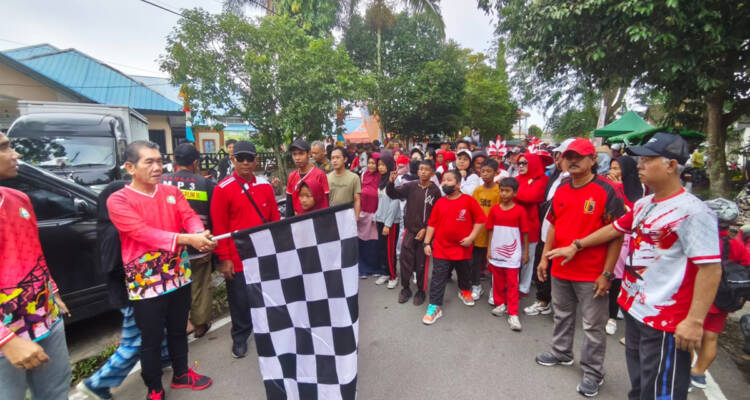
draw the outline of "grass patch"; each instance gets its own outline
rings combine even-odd
[[[72,379],[71,386],[74,386],[97,371],[110,357],[114,353],[118,346],[118,344],[114,344],[106,349],[98,355],[77,362],[72,365]]]

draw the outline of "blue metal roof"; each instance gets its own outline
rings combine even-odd
[[[179,96],[180,90],[180,86],[171,84],[170,79],[168,78],[138,75],[130,75],[130,77],[143,84],[150,89],[164,96],[175,103],[182,104],[183,100]]]
[[[10,50],[3,53],[44,76],[97,103],[104,104],[127,106],[142,111],[172,112],[177,113],[182,112],[182,105],[147,87],[117,70],[90,57],[76,50],[72,49],[46,53],[42,50],[49,50],[50,45],[41,45],[34,47]],[[28,56],[33,53],[38,54]]]
[[[36,45],[13,49],[4,51],[3,53],[12,58],[19,60],[41,55],[47,54],[54,53],[59,51],[59,49],[51,45],[47,44],[40,44]]]

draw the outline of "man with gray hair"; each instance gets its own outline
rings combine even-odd
[[[313,141],[310,152],[313,160],[313,164],[318,168],[322,170],[327,174],[333,170],[331,164],[327,158],[326,149],[325,143],[321,141]]]

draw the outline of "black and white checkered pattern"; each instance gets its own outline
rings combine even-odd
[[[233,234],[235,243],[243,263],[251,309],[252,322],[261,371],[268,399],[355,399],[357,374],[358,326],[358,243],[356,223],[351,205],[334,207]]]

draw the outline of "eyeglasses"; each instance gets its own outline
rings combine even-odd
[[[528,162],[526,161],[519,161],[517,164],[517,165],[522,166],[527,166],[528,164]]]
[[[253,162],[255,159],[255,155],[243,153],[239,154],[234,155],[235,160],[240,163],[247,162]]]

